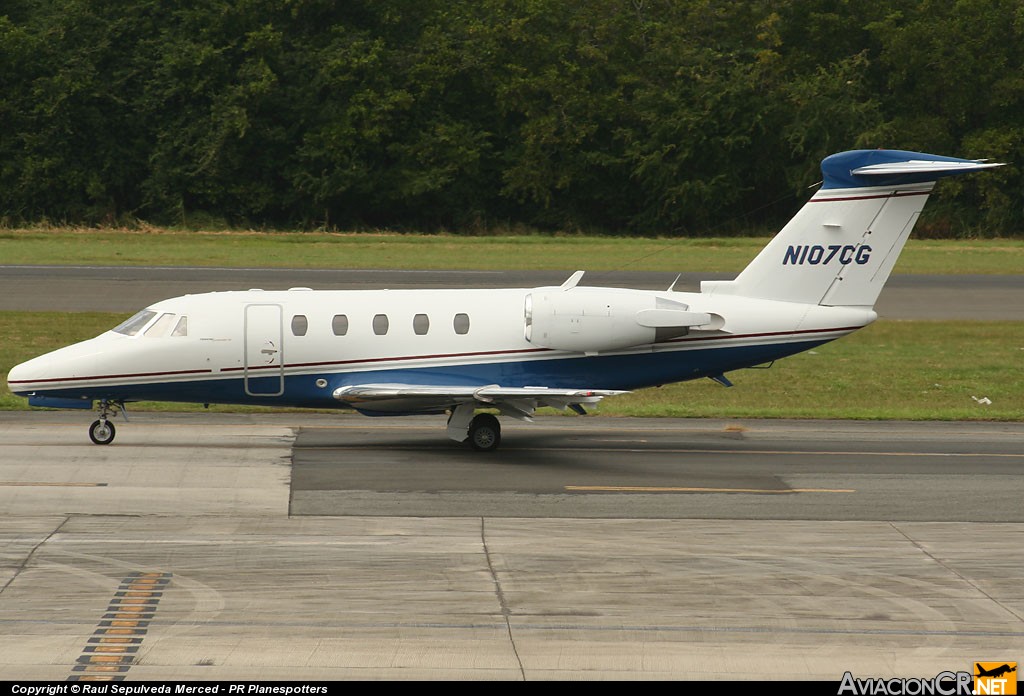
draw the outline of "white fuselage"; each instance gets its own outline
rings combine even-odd
[[[770,361],[849,334],[877,318],[871,309],[831,307],[721,295],[576,287],[569,290],[554,288],[479,290],[258,291],[220,292],[171,298],[147,308],[153,315],[131,335],[111,331],[19,365],[7,377],[13,393],[76,399],[149,400],[339,407],[333,391],[350,385],[392,383],[430,385],[575,388],[627,390],[709,376]],[[715,320],[686,328],[667,340],[607,349],[609,336],[636,319],[635,306],[684,307],[676,316],[707,315]],[[558,323],[561,338],[527,340],[528,298],[555,297],[561,292],[571,293],[583,309],[567,311],[556,307],[546,321]],[[595,316],[594,305],[609,308]],[[559,350],[560,340],[574,348]]]

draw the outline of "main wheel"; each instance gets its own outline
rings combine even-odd
[[[468,440],[473,449],[486,452],[495,450],[499,446],[501,438],[500,425],[498,419],[490,414],[479,414],[472,419],[468,432]]]
[[[116,432],[115,425],[104,419],[93,422],[89,429],[89,435],[92,442],[98,445],[106,445],[111,443],[114,439]]]

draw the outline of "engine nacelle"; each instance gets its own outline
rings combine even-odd
[[[724,323],[720,316],[690,311],[688,305],[642,292],[597,288],[575,287],[570,289],[537,290],[526,296],[525,305],[525,337],[532,344],[551,349],[595,353],[651,344],[686,335],[692,327],[718,328]]]

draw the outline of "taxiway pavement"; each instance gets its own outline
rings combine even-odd
[[[931,677],[941,671],[971,670],[973,660],[1014,660],[1024,653],[1024,521],[1021,514],[1024,424],[944,424],[552,418],[506,429],[505,448],[487,457],[447,442],[438,419],[369,420],[357,416],[141,414],[120,427],[116,444],[102,448],[87,443],[85,413],[0,413],[0,677],[13,680],[114,676],[135,680],[839,680],[846,670],[858,677]]]

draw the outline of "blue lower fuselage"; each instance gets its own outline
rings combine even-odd
[[[271,376],[244,376],[239,372],[210,374],[201,378],[159,378],[144,382],[79,385],[57,384],[50,388],[32,390],[35,395],[61,398],[121,401],[155,401],[238,404],[324,408],[349,408],[332,397],[334,390],[345,386],[372,383],[388,384],[481,386],[493,384],[517,387],[542,385],[552,388],[573,389],[584,388],[626,391],[701,378],[718,376],[730,371],[766,363],[819,346],[829,340],[804,341],[611,355],[559,357],[555,358],[362,370],[337,370],[326,366],[318,370],[289,366]]]

